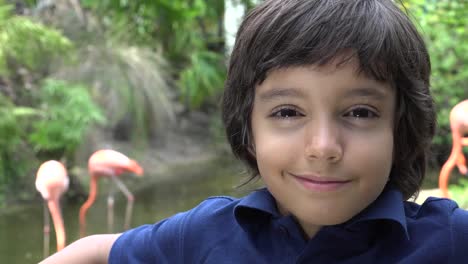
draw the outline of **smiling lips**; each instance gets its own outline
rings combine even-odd
[[[309,190],[321,192],[325,192],[334,191],[339,189],[351,182],[351,180],[342,180],[324,177],[313,176],[309,175],[305,176],[301,175],[302,176],[291,174],[294,178],[296,180],[303,186],[307,189]]]

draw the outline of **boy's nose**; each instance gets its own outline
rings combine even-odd
[[[319,160],[328,162],[333,163],[337,162],[342,159],[343,151],[340,141],[339,143],[339,134],[337,130],[331,125],[324,125],[322,124],[317,126],[310,125],[307,129],[305,143],[305,154],[308,159],[315,160]]]

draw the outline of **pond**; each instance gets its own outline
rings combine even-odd
[[[184,168],[174,174],[171,180],[166,180],[151,184],[135,193],[135,201],[132,222],[133,227],[144,224],[156,222],[177,212],[188,210],[209,196],[218,195],[229,195],[239,197],[250,191],[253,188],[251,184],[241,188],[236,188],[245,178],[241,175],[242,167],[234,162],[223,160],[204,165],[193,166],[188,169]],[[0,219],[0,257],[1,263],[36,263],[43,259],[43,203],[36,203],[24,209],[11,213],[2,215]],[[100,186],[101,193],[93,206],[88,213],[87,220],[87,234],[102,233],[107,233],[106,189],[108,184],[104,181]],[[67,245],[79,238],[78,210],[81,205],[62,202],[62,208],[67,235]],[[117,194],[115,202],[115,217],[114,232],[123,232],[123,222],[126,200],[122,194]],[[51,230],[50,245],[51,254],[56,250],[55,233]]]

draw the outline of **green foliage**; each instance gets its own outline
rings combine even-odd
[[[14,112],[15,108],[13,104],[9,99],[5,97],[0,94],[0,150],[6,150],[13,149],[20,141],[20,135],[21,131],[17,121],[17,117]]]
[[[70,161],[79,144],[83,141],[86,131],[95,123],[103,123],[104,119],[99,108],[93,102],[86,87],[79,85],[73,85],[62,81],[49,79],[44,81],[37,97],[37,103],[34,107],[17,106],[8,98],[0,94],[0,190],[10,190],[10,192],[2,192],[0,199],[0,206],[5,203],[4,199],[10,195],[18,195],[18,192],[31,185],[30,173],[37,167],[40,161],[53,158],[60,159],[65,156]]]
[[[204,37],[200,34],[211,34],[207,32],[201,32],[205,29],[198,28],[201,22],[205,28],[212,26],[213,20],[216,24],[216,19],[221,18],[224,11],[224,1],[214,0],[194,0],[190,1],[180,0],[161,0],[155,1],[151,0],[133,1],[109,0],[102,1],[84,0],[81,5],[92,9],[100,15],[104,24],[107,28],[109,37],[116,36],[114,39],[121,41],[124,40],[135,43],[146,44],[155,40],[160,40],[164,47],[170,52],[171,50],[180,51],[181,48],[187,50],[193,47],[194,43],[202,43],[207,40],[201,40],[193,37]]]
[[[28,118],[33,117],[38,115],[38,111],[32,108],[26,107],[17,107],[6,97],[0,94],[0,194],[0,206],[6,196],[6,186],[11,186],[17,184],[30,168],[33,163],[27,160],[27,154],[23,156],[23,141],[22,139],[26,132],[23,126]]]
[[[0,150],[5,151],[11,150],[15,148],[21,141],[21,135],[26,132],[21,129],[21,119],[31,116],[37,115],[40,113],[35,109],[27,107],[18,107],[13,104],[8,98],[0,94]]]
[[[161,55],[148,48],[121,46],[93,45],[79,51],[81,63],[70,67],[63,67],[56,75],[65,80],[84,83],[89,87],[94,100],[105,110],[105,115],[108,121],[107,125],[114,128],[122,121],[130,121],[125,124],[125,129],[131,130],[128,135],[135,143],[146,143],[147,135],[157,135],[159,139],[175,120],[175,112],[169,84],[170,77],[167,71],[167,63]]]
[[[37,81],[47,74],[54,60],[58,58],[62,59],[71,58],[73,47],[72,43],[58,31],[47,27],[27,17],[15,15],[13,5],[0,0],[0,81],[1,85],[0,92],[0,205],[4,204],[7,197],[18,197],[18,192],[31,184],[30,172],[38,165],[38,158],[32,150],[31,143],[28,138],[28,134],[36,123],[42,121],[47,115],[36,107],[39,99],[35,97]]]
[[[460,178],[458,184],[449,186],[449,191],[453,199],[454,200],[458,203],[459,207],[463,208],[468,209],[468,179],[464,178]]]
[[[264,0],[233,0],[234,5],[235,4],[242,5],[247,9],[245,10],[249,10],[254,7],[254,6]]]
[[[197,108],[201,106],[208,98],[213,98],[219,90],[219,89],[223,87],[224,77],[226,73],[224,68],[220,62],[220,55],[216,53],[207,51],[193,53],[190,57],[192,66],[185,69],[180,73],[179,86],[182,87],[181,95],[186,100],[185,104],[190,107]],[[218,63],[219,67],[215,67]]]
[[[438,118],[439,130],[433,142],[437,145],[450,145],[451,141],[449,121],[449,113],[451,108],[457,103],[468,98],[468,63],[468,1],[436,0],[411,0],[406,2],[408,9],[414,16],[414,20],[419,26],[426,40],[431,57],[432,69],[433,72],[431,82],[432,90],[436,104],[438,108]]]
[[[154,42],[160,44],[154,48],[162,48],[166,57],[170,61],[177,71],[176,76],[180,79],[178,82],[180,97],[187,107],[198,107],[211,100],[222,91],[222,81],[225,76],[224,66],[223,27],[224,1],[214,0],[188,0],[132,1],[111,0],[103,1],[82,1],[83,6],[91,8],[102,17],[102,22],[106,27],[109,35],[116,42],[127,42],[133,44],[148,45],[155,46]],[[240,1],[248,5],[251,1]]]
[[[47,65],[59,56],[63,58],[66,55],[71,55],[67,52],[72,49],[72,43],[58,31],[47,27],[26,17],[11,15],[12,6],[8,5],[0,5],[0,75],[9,76],[16,67],[12,67],[12,65],[18,65],[31,70],[36,70],[44,65]]]
[[[27,139],[31,144],[36,152],[44,151],[49,152],[56,152],[73,153],[82,141],[89,127],[94,123],[104,123],[105,120],[100,110],[92,100],[86,87],[79,85],[70,84],[63,81],[49,79],[44,81],[39,96],[41,103],[39,109],[42,113],[41,119],[34,122],[32,126],[32,130]]]

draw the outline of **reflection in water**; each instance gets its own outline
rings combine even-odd
[[[187,167],[181,167],[171,174],[171,180],[150,184],[145,188],[135,193],[135,200],[132,223],[133,227],[144,224],[156,222],[177,212],[188,210],[202,201],[209,196],[218,195],[227,195],[239,197],[250,191],[254,187],[250,185],[241,188],[235,189],[245,178],[241,175],[242,169],[236,162],[218,161],[207,165],[199,165]],[[0,255],[1,263],[36,263],[42,259],[42,204],[38,202],[22,211],[0,216]],[[107,219],[106,200],[103,196],[88,212],[88,234],[107,232],[106,219]],[[79,238],[78,211],[81,204],[63,204],[62,205],[67,235],[68,244]],[[124,220],[124,213],[126,201],[124,195],[118,194],[115,200],[115,232],[121,232]],[[55,236],[51,233],[51,245],[55,245]],[[100,188],[107,189],[106,184]],[[105,196],[105,190],[100,194]]]

